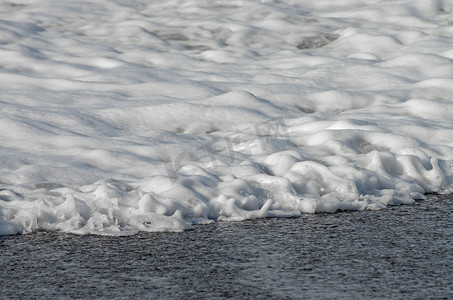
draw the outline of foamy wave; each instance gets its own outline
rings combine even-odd
[[[107,1],[85,1],[72,4],[59,1],[40,0],[0,4],[0,234],[28,233],[37,230],[56,230],[81,234],[127,235],[143,231],[180,231],[214,221],[237,221],[256,218],[297,216],[303,213],[332,212],[343,210],[381,209],[389,205],[408,204],[428,193],[453,193],[452,49],[452,5],[446,1],[340,1],[318,1],[311,3],[304,1],[173,1],[146,3]]]

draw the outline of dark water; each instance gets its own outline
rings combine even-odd
[[[382,211],[350,212],[331,214],[309,215],[294,219],[273,219],[234,223],[219,223],[197,226],[195,230],[178,233],[145,233],[130,237],[79,236],[67,234],[41,232],[23,236],[0,237],[0,298],[42,299],[67,298],[164,298],[183,299],[244,298],[355,299],[453,299],[453,196],[432,196],[411,206],[390,207]]]

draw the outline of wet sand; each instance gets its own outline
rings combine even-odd
[[[285,219],[268,219],[235,223],[219,222],[213,224],[196,226],[195,230],[178,233],[144,233],[128,237],[79,236],[70,234],[39,232],[27,235],[0,237],[1,254],[0,259],[0,294],[2,299],[26,298],[31,299],[108,298],[123,299],[130,298],[205,299],[222,298],[365,299],[453,299],[453,196],[432,196],[408,206],[397,206],[378,211],[343,212],[332,214],[305,215],[299,218]]]

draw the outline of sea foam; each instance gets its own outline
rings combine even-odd
[[[47,230],[86,234],[127,235],[143,231],[181,231],[215,221],[235,221],[271,217],[290,217],[302,214],[351,210],[382,209],[389,205],[409,204],[429,193],[453,193],[453,108],[452,2],[448,1],[240,1],[171,1],[147,3],[136,1],[82,1],[72,4],[59,1],[40,0],[2,3],[0,7],[0,222],[0,235]]]

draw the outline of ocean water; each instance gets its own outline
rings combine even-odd
[[[296,217],[308,213],[383,209],[389,205],[412,204],[429,193],[449,194],[453,192],[453,25],[453,2],[449,0],[318,0],[249,0],[237,1],[179,0],[161,1],[85,0],[74,3],[56,0],[12,0],[0,2],[0,235],[45,231],[122,236],[146,232],[180,232],[198,225],[221,221],[240,221],[276,217]]]
[[[141,298],[150,299],[218,299],[223,298],[248,299],[452,299],[453,293],[453,197],[429,195],[426,200],[418,201],[412,205],[393,206],[381,211],[346,212],[333,214],[305,214],[300,217],[287,219],[276,218],[238,222],[220,222],[197,226],[192,230],[176,233],[145,233],[124,237],[110,237],[95,235],[79,235],[41,231],[26,235],[0,236],[0,294],[2,299],[72,299],[76,298],[119,299]]]

